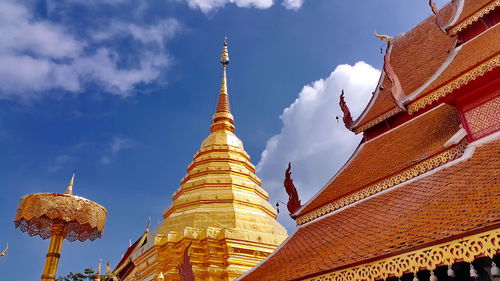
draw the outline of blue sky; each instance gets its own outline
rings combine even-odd
[[[379,49],[385,45],[373,37],[373,31],[391,35],[406,31],[432,13],[426,1],[372,0],[308,0],[302,1],[240,0],[159,0],[137,1],[119,0],[93,1],[73,0],[62,1],[44,0],[24,1],[0,0],[0,163],[0,247],[9,242],[10,252],[0,262],[0,270],[6,280],[39,280],[48,242],[27,235],[14,228],[13,221],[19,198],[26,194],[38,192],[63,192],[74,168],[77,172],[74,190],[76,194],[96,201],[109,209],[104,237],[94,242],[64,243],[59,275],[97,265],[97,259],[110,260],[113,267],[127,246],[129,239],[135,240],[143,231],[149,216],[154,226],[158,223],[188,165],[203,139],[207,136],[220,84],[220,67],[218,60],[224,35],[228,35],[231,62],[228,72],[230,99],[237,130],[263,181],[263,187],[270,192],[272,204],[287,197],[280,186],[287,161],[294,161],[293,177],[304,201],[315,193],[347,159],[359,140],[335,121],[339,90],[345,88],[348,103],[356,114],[362,110],[377,79],[383,56]],[[280,219],[292,234],[294,227],[283,209]]]

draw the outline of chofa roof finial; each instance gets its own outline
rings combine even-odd
[[[378,39],[379,39],[383,41],[383,40],[387,40],[388,41],[392,39],[392,37],[387,35],[381,35],[376,32],[376,31],[375,29],[374,34]]]
[[[287,193],[289,197],[288,199],[287,206],[288,209],[292,218],[294,218],[293,215],[301,206],[301,202],[299,199],[298,193],[296,188],[293,183],[293,181],[291,178],[291,164],[289,161],[288,167],[286,170],[285,175],[284,186]]]
[[[341,91],[341,92],[339,105],[343,113],[343,121],[345,126],[348,130],[352,130],[353,119],[349,109],[345,101],[344,96],[344,90]]]

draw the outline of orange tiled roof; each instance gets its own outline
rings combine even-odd
[[[500,53],[500,25],[497,25],[484,32],[481,36],[477,37],[472,40],[465,43],[460,51],[446,69],[427,87],[415,97],[409,97],[415,100],[432,92],[438,88],[463,74],[467,70],[472,69],[486,61],[494,57]]]
[[[477,147],[471,158],[374,197],[335,213],[299,227],[295,233],[267,260],[241,279],[245,281],[281,281],[299,279],[312,274],[319,274],[386,257],[412,251],[421,247],[449,239],[454,239],[464,234],[499,226],[500,218],[500,171],[500,138]]]
[[[498,46],[500,42],[499,29],[498,25],[490,29],[479,36],[463,45],[454,59],[451,55],[456,43],[455,37],[447,36],[439,30],[434,20],[434,16],[431,16],[409,32],[394,38],[394,47],[391,56],[391,61],[405,93],[407,101],[426,95],[458,77],[467,71],[473,69],[486,59],[498,54]],[[386,76],[382,79],[382,90],[378,90],[365,110],[354,124],[354,130],[358,133],[367,129],[396,114],[400,111],[392,100],[391,85]],[[466,0],[461,17],[472,14],[495,2],[482,0],[476,1]],[[456,6],[450,4],[443,8],[439,15],[446,22],[450,19]],[[451,60],[445,71],[427,86],[424,86],[447,60]]]
[[[419,161],[436,153],[443,149],[443,145],[459,130],[459,120],[455,108],[448,105],[443,105],[381,136],[361,145],[353,155],[351,159],[317,196],[307,203],[296,215],[302,215],[359,189],[415,164]]]
[[[435,21],[435,17],[431,16],[408,32],[398,36],[393,39],[393,49],[391,53],[391,63],[402,85],[404,92],[407,94],[411,93],[423,84],[433,75],[449,56],[449,52],[453,49],[456,43],[456,39],[445,34],[440,30]],[[396,107],[391,94],[391,84],[387,77],[383,77],[382,84],[383,89],[374,95],[370,104],[361,115],[355,123],[355,127],[361,127],[381,115],[392,110]],[[455,9],[455,5],[447,5],[439,14],[440,18],[445,22],[451,17]]]

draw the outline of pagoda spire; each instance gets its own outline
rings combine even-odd
[[[95,276],[94,281],[101,281],[101,271],[102,259],[99,259],[99,261],[96,275]]]
[[[74,180],[76,172],[77,171],[74,171],[71,178],[67,188],[64,194],[72,195],[73,193],[73,188]]]
[[[211,126],[211,131],[213,132],[222,130],[226,130],[234,132],[234,120],[232,115],[230,111],[229,98],[228,94],[227,85],[226,70],[229,63],[229,58],[227,41],[227,37],[225,37],[221,55],[220,62],[223,68],[222,80],[220,89],[218,102],[215,115],[213,117],[213,122]]]

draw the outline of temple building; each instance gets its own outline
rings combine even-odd
[[[255,266],[272,252],[287,236],[286,229],[276,221],[277,212],[268,201],[268,194],[261,186],[260,180],[255,174],[255,168],[243,146],[242,142],[234,133],[235,129],[234,120],[230,110],[226,76],[226,70],[229,63],[228,47],[225,41],[220,60],[223,72],[218,102],[210,129],[211,133],[202,143],[200,148],[187,168],[187,174],[181,181],[180,187],[172,196],[172,203],[163,214],[164,221],[151,234],[148,227],[142,236],[128,248],[118,265],[113,271],[114,280],[136,281],[165,280],[181,280],[181,264],[188,263],[196,280],[233,280]]]
[[[391,37],[377,35],[381,39],[387,41],[383,72],[369,104],[357,119],[353,120],[341,94],[340,103],[347,129],[364,136],[349,160],[311,200],[301,206],[287,170],[286,189],[292,199],[289,210],[297,225],[297,229],[280,247],[257,266],[236,280],[256,281],[313,280],[317,281],[386,280],[397,281],[500,280],[500,244],[500,25],[500,0],[454,0],[439,10],[431,0],[432,15],[406,33]]]

